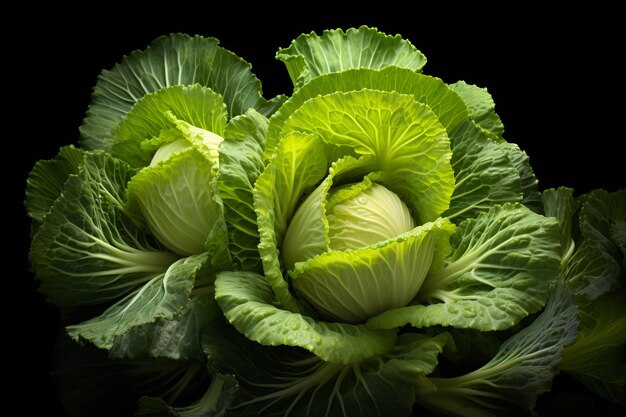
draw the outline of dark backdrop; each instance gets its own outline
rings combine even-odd
[[[5,290],[2,339],[3,359],[10,372],[2,382],[11,385],[5,406],[19,410],[16,415],[63,415],[49,375],[53,344],[57,333],[58,315],[35,290],[36,286],[27,265],[28,223],[21,205],[26,176],[36,160],[53,157],[60,146],[77,142],[78,130],[99,71],[112,66],[132,50],[145,48],[158,35],[179,32],[217,37],[223,46],[247,60],[263,83],[266,98],[292,90],[284,65],[274,59],[275,52],[300,33],[340,27],[345,28],[366,24],[391,34],[401,33],[429,58],[424,72],[452,83],[460,79],[488,88],[496,100],[496,108],[506,127],[505,137],[528,152],[542,189],[566,184],[581,193],[597,188],[612,190],[625,187],[623,141],[624,100],[623,67],[618,62],[623,54],[624,29],[615,10],[517,9],[510,5],[508,11],[468,8],[432,9],[415,4],[409,8],[384,2],[375,10],[345,10],[303,4],[296,9],[271,5],[269,12],[240,5],[227,9],[187,7],[176,2],[168,9],[157,6],[135,11],[113,6],[91,10],[41,10],[3,11],[2,39],[3,159],[4,184],[9,184],[9,216],[4,220],[9,226],[4,242],[10,246],[4,262],[10,266],[4,278],[11,285]]]

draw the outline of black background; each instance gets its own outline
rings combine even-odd
[[[524,9],[509,5],[506,11],[489,8],[427,8],[416,2],[410,8],[390,2],[381,2],[375,10],[363,5],[356,10],[308,4],[251,9],[243,4],[221,9],[194,7],[175,2],[167,8],[156,6],[139,10],[111,6],[99,9],[3,10],[1,65],[3,88],[3,180],[9,187],[7,227],[5,238],[5,265],[10,265],[4,278],[8,285],[4,298],[2,347],[6,369],[14,369],[3,382],[11,385],[5,404],[26,414],[62,415],[49,374],[58,321],[55,308],[46,304],[38,293],[27,263],[28,225],[22,205],[25,179],[36,160],[52,158],[62,144],[77,144],[79,127],[99,71],[112,66],[132,50],[143,49],[158,35],[179,32],[217,37],[223,46],[247,60],[263,83],[266,98],[291,91],[291,82],[282,63],[274,59],[275,52],[301,33],[341,27],[370,25],[390,34],[401,33],[429,58],[424,72],[452,83],[460,79],[489,88],[505,126],[505,137],[528,152],[542,189],[563,185],[574,187],[579,194],[598,188],[613,190],[625,187],[623,142],[625,117],[623,67],[620,63],[624,53],[624,29],[617,10],[542,8]]]

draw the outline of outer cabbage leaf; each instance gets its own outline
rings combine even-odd
[[[408,41],[401,38],[400,35],[390,36],[380,32],[376,29],[362,26],[358,29],[352,28],[345,32],[340,29],[323,31],[322,37],[314,33],[301,35],[293,41],[289,47],[279,49],[276,57],[285,64],[296,89],[300,87],[319,75],[343,71],[356,68],[383,68],[389,66],[394,66],[408,69],[419,73],[426,62],[426,57]]]
[[[171,320],[179,316],[187,302],[189,294],[192,290],[197,273],[207,261],[207,253],[178,260],[164,273],[156,276],[142,287],[116,303],[99,316],[76,325],[67,326],[68,335],[77,340],[82,339],[88,340],[100,348],[109,349],[113,347],[116,337],[123,335],[134,327],[153,322],[158,319]]]
[[[579,218],[580,237],[577,243],[577,248],[568,263],[563,273],[567,284],[576,296],[593,300],[620,285],[620,269],[623,264],[623,253],[617,244],[612,239],[614,232],[614,225],[620,222],[626,222],[626,189],[612,193],[602,190],[595,191],[583,197]]]
[[[163,273],[178,258],[173,254],[162,249],[152,239],[137,228],[126,212],[124,206],[125,185],[136,171],[123,162],[101,152],[85,153],[77,174],[71,174],[63,186],[63,191],[50,209],[32,242],[30,257],[34,271],[41,282],[41,291],[55,304],[63,306],[98,304],[119,298]],[[68,173],[62,166],[57,175],[64,176]]]
[[[285,123],[293,113],[307,101],[320,95],[326,95],[341,92],[347,92],[364,89],[370,89],[412,95],[417,102],[428,105],[449,133],[460,123],[469,118],[469,112],[463,100],[438,78],[416,73],[408,69],[395,67],[386,67],[381,69],[355,69],[322,75],[312,80],[293,94],[270,119],[265,150],[265,158],[269,158],[274,152],[280,140],[280,134]]]
[[[202,348],[202,338],[204,334],[209,332],[209,325],[211,321],[222,318],[222,314],[216,302],[212,291],[206,294],[195,295],[200,289],[195,289],[190,293],[190,297],[179,316],[172,319],[158,318],[153,322],[133,327],[123,334],[114,338],[112,346],[109,350],[109,357],[114,358],[143,359],[148,358],[167,358],[177,360],[195,360],[202,363],[205,357]]]
[[[223,272],[218,274],[215,284],[215,296],[226,318],[235,328],[249,339],[265,345],[274,346],[284,345],[301,347],[310,351],[325,361],[340,364],[350,364],[387,351],[396,341],[396,330],[371,331],[362,326],[339,323],[329,323],[317,321],[310,317],[282,309],[274,305],[274,294],[265,277],[249,272]]]
[[[509,158],[518,171],[520,178],[520,182],[523,196],[522,203],[536,213],[542,213],[542,206],[541,195],[538,186],[538,181],[534,173],[530,164],[528,155],[523,151],[514,143],[503,142],[498,144]]]
[[[573,196],[573,189],[564,187],[559,187],[561,188],[544,190],[542,194],[542,198],[545,215],[550,217],[554,217],[558,220],[561,233],[562,265],[566,264],[575,248],[575,244],[572,238],[572,218],[577,207],[576,203]]]
[[[580,334],[575,344],[567,348],[564,354],[562,369],[572,374],[593,392],[612,401],[626,406],[626,294],[623,289],[625,273],[623,254],[623,242],[615,232],[624,222],[626,215],[626,190],[610,193],[603,190],[597,190],[580,198],[579,223],[578,228],[571,224],[571,214],[564,219],[565,225],[571,229],[576,241],[576,246],[572,245],[571,256],[565,257],[563,273],[567,284],[577,297],[580,311]]]
[[[231,120],[225,132],[226,140],[222,142],[219,151],[219,179],[217,183],[219,194],[224,206],[224,215],[228,229],[228,243],[230,252],[237,269],[261,272],[261,261],[258,250],[259,238],[256,215],[253,204],[253,187],[264,167],[262,156],[262,146],[267,125],[267,119],[253,110],[249,110],[246,114]]]
[[[316,132],[326,143],[345,148],[358,155],[371,156],[376,159],[376,169],[385,173],[379,182],[397,194],[412,211],[413,216],[418,224],[434,220],[448,207],[454,184],[453,172],[450,165],[451,151],[446,132],[434,113],[425,105],[417,103],[412,96],[371,90],[363,90],[347,93],[340,92],[314,98],[306,102],[292,114],[283,127],[283,134],[291,131]]]
[[[611,237],[613,240],[621,250],[624,255],[623,268],[626,269],[626,221],[622,221],[616,220],[611,226],[611,231],[610,229]]]
[[[174,360],[159,358],[137,359],[111,359],[106,350],[98,349],[93,346],[77,344],[67,336],[58,339],[55,351],[55,365],[54,376],[58,384],[58,394],[68,414],[77,417],[96,417],[131,416],[137,409],[137,401],[139,397],[148,395],[163,398],[169,402],[183,403],[193,400],[193,395],[206,387],[209,379],[205,364],[191,361]]]
[[[265,143],[269,120],[266,117],[253,109],[249,109],[247,112],[230,120],[227,125],[224,132],[224,137],[229,140],[253,138],[263,149]]]
[[[101,72],[92,95],[92,100],[80,130],[82,145],[89,149],[104,147],[104,142],[111,134],[113,128],[122,119],[135,103],[145,95],[171,85],[189,85],[198,84],[208,87],[224,96],[224,100],[231,118],[253,107],[259,109],[263,113],[270,114],[280,101],[268,102],[261,97],[261,82],[252,74],[250,65],[233,53],[218,46],[218,42],[215,38],[192,37],[181,34],[173,34],[156,39],[145,51],[136,51],[127,56],[111,70]]]
[[[445,217],[451,218],[457,223],[464,219],[477,216],[480,212],[485,211],[495,204],[503,204],[509,202],[522,202],[522,192],[519,173],[505,152],[471,121],[468,120],[458,125],[450,134],[452,151],[451,163],[455,174],[455,188],[451,198],[450,208],[444,213]]]
[[[210,363],[222,371],[237,374],[240,391],[237,399],[228,410],[228,415],[239,416],[316,416],[409,416],[414,399],[414,380],[418,375],[429,374],[437,365],[437,356],[448,339],[446,334],[433,337],[408,333],[400,337],[397,344],[387,352],[350,365],[325,362],[305,351],[287,347],[267,347],[252,343],[226,327],[223,337],[207,339],[205,347]]]
[[[442,352],[442,355],[447,361],[446,365],[442,366],[441,369],[455,370],[455,375],[475,369],[482,366],[491,360],[497,353],[504,340],[509,336],[515,332],[515,328],[505,332],[487,331],[481,331],[473,329],[461,329],[450,327],[444,329],[451,337],[454,343]],[[431,327],[423,330],[426,334],[431,335],[440,333],[442,331],[441,327]]]
[[[497,138],[501,138],[504,132],[504,127],[501,120],[495,111],[495,104],[492,97],[489,93],[486,88],[481,88],[477,86],[469,84],[463,81],[459,81],[448,86],[461,96],[469,108],[472,119],[476,122],[478,126]]]
[[[507,204],[503,206],[496,206],[474,219],[469,219],[460,224],[451,241],[453,252],[443,269],[436,271],[427,277],[416,299],[419,304],[390,310],[368,320],[367,326],[373,329],[392,328],[410,324],[417,327],[440,325],[481,330],[502,330],[512,326],[524,317],[540,309],[544,304],[559,272],[560,252],[558,224],[556,220],[538,215],[519,204]],[[434,304],[421,305],[429,301]]]
[[[53,160],[41,160],[36,163],[27,180],[26,194],[24,203],[29,216],[33,220],[31,233],[34,235],[43,221],[45,215],[49,212],[55,201],[62,194],[65,183],[72,174],[77,175],[83,160],[83,151],[72,146],[68,146],[60,149],[59,153]]]
[[[137,417],[218,417],[227,415],[226,408],[230,406],[238,390],[238,385],[234,376],[217,374],[213,376],[209,387],[200,399],[188,406],[170,406],[165,401],[160,398],[142,397],[139,404],[139,411],[134,415]]]
[[[575,343],[565,349],[561,366],[562,370],[572,374],[595,393],[610,400],[626,406],[626,292],[608,294],[598,299],[593,302],[579,305],[581,314],[579,335]]]
[[[563,285],[559,284],[548,302],[544,311],[527,327],[503,343],[495,357],[485,365],[474,371],[464,375],[448,378],[422,378],[417,387],[417,401],[423,406],[433,411],[442,412],[447,415],[469,417],[499,416],[510,412],[511,405],[521,408],[524,413],[532,412],[538,395],[549,390],[563,353],[564,347],[572,343],[577,335],[576,306],[571,295]]]

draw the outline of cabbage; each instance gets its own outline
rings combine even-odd
[[[122,385],[125,396],[137,396],[139,416],[338,416],[402,416],[423,409],[447,415],[491,416],[509,412],[533,412],[538,396],[546,392],[558,371],[568,372],[595,393],[619,404],[626,404],[624,295],[626,190],[610,193],[600,190],[577,198],[567,187],[540,191],[526,152],[504,138],[504,128],[488,90],[461,81],[450,84],[422,72],[427,58],[408,41],[367,27],[302,35],[277,53],[294,85],[293,95],[266,100],[249,64],[210,38],[177,34],[157,39],[144,51],[135,51],[100,76],[81,129],[81,148],[63,147],[55,159],[37,162],[28,179],[25,205],[32,222],[31,264],[44,295],[66,312],[70,352],[58,372],[68,408],[76,415],[117,414],[112,393]],[[99,348],[95,352],[74,342]]]

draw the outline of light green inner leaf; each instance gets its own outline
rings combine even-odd
[[[297,207],[300,197],[311,190],[326,175],[329,164],[327,147],[314,135],[293,132],[285,136],[279,151],[272,159],[259,176],[255,184],[254,195],[254,204],[259,230],[260,240],[259,249],[266,278],[272,289],[278,302],[284,308],[295,311],[300,310],[297,300],[291,295],[287,281],[283,277],[279,248],[282,248],[288,225]]]
[[[291,115],[307,101],[320,95],[326,95],[338,92],[358,91],[365,88],[370,89],[412,95],[417,102],[428,105],[449,134],[459,123],[469,118],[469,113],[464,101],[441,80],[437,78],[417,73],[408,69],[395,67],[386,67],[381,69],[369,69],[365,68],[346,70],[341,72],[322,75],[312,80],[293,94],[271,118],[267,136],[267,143],[264,154],[266,159],[272,155],[281,139],[280,135],[284,125]]]
[[[298,207],[289,224],[281,250],[283,262],[285,270],[291,270],[297,262],[302,262],[321,254],[331,249],[328,220],[326,214],[326,199],[333,186],[349,183],[363,179],[371,184],[371,178],[381,176],[377,173],[370,171],[376,167],[374,159],[370,157],[355,158],[351,156],[345,156],[334,161],[328,170],[328,174],[315,190],[308,195]]]
[[[412,96],[371,90],[363,90],[346,93],[339,92],[310,99],[291,115],[283,127],[283,134],[293,131],[299,131],[317,133],[326,143],[348,149],[356,154],[376,158],[377,169],[385,173],[381,183],[400,196],[411,210],[414,218],[418,224],[433,220],[448,208],[454,185],[453,171],[450,165],[451,154],[449,141],[445,130],[427,106],[417,103]]]
[[[405,306],[415,297],[433,263],[440,264],[442,259],[450,253],[449,238],[454,231],[454,226],[447,219],[439,219],[434,222],[425,224],[395,237],[361,249],[349,251],[330,251],[301,263],[297,263],[294,270],[289,272],[294,286],[302,296],[312,304],[327,318],[341,322],[358,323],[392,308]]]
[[[416,225],[407,207],[397,195],[383,186],[372,182],[366,177],[365,181],[332,189],[328,197],[328,203],[326,207],[329,226],[329,235],[330,249],[336,251],[357,250],[397,236],[413,229]]]
[[[146,141],[161,136],[163,131],[175,127],[190,141],[196,146],[204,142],[209,143],[214,142],[204,138],[209,132],[222,137],[225,129],[227,117],[227,110],[222,96],[207,88],[199,85],[191,86],[174,86],[162,89],[144,96],[134,104],[122,120],[116,125],[104,147],[116,156],[137,167],[144,167],[151,161],[155,146],[146,146]],[[176,136],[171,139],[156,139],[152,142],[157,146],[161,146],[163,142],[174,141]],[[199,134],[201,139],[196,139]]]

